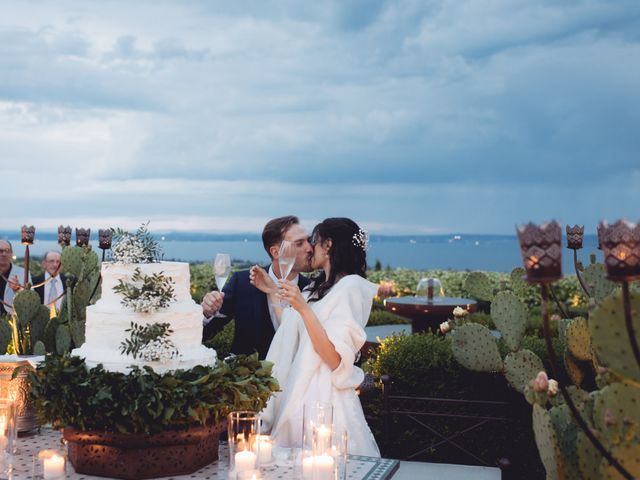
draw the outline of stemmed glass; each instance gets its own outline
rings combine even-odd
[[[218,253],[215,258],[213,265],[214,273],[216,284],[219,290],[222,291],[223,287],[226,282],[229,275],[231,271],[231,259],[229,254],[222,253]]]
[[[278,260],[278,264],[280,272],[280,279],[285,281],[292,269],[294,265],[296,258],[296,250],[295,245],[292,241],[283,240],[280,246],[279,251]],[[284,307],[288,306],[288,302],[282,301],[280,305]]]

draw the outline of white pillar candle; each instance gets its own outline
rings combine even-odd
[[[302,463],[303,471],[303,480],[332,480],[334,471],[334,461],[332,457],[328,455],[321,455],[317,456],[311,456],[304,458]]]
[[[250,451],[244,450],[236,453],[234,458],[235,462],[235,468],[236,472],[244,471],[249,470],[254,470],[256,466],[256,461],[257,457],[256,454]]]
[[[316,430],[316,436],[317,454],[322,455],[326,454],[330,452],[331,444],[331,436],[332,432],[330,426],[320,425]]]
[[[252,450],[258,454],[258,459],[261,464],[266,464],[271,463],[272,459],[272,446],[271,439],[269,435],[258,435],[253,444]]]
[[[43,462],[44,468],[44,480],[63,478],[65,477],[65,459],[61,456],[54,453],[51,457],[45,458]]]

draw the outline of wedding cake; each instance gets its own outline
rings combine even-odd
[[[155,243],[151,252],[136,248],[136,236],[145,239],[139,244],[149,246],[149,237],[144,227],[136,235],[120,233],[120,244],[115,245],[112,252],[113,262],[104,262],[101,267],[102,293],[100,300],[86,309],[85,344],[72,351],[73,355],[83,357],[90,368],[100,364],[108,371],[128,372],[131,366],[149,366],[158,373],[179,369],[189,369],[199,365],[213,366],[216,360],[216,351],[202,345],[202,308],[191,299],[189,264],[179,262],[142,262],[156,258]]]

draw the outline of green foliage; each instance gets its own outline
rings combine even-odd
[[[258,360],[258,355],[236,356],[218,362],[215,367],[198,366],[189,370],[180,370],[160,375],[149,368],[140,369],[135,368],[128,374],[104,371],[101,366],[89,370],[81,358],[68,356],[47,356],[44,362],[28,374],[32,386],[31,393],[41,423],[50,423],[56,428],[72,426],[81,430],[91,430],[126,433],[155,433],[171,429],[179,429],[195,423],[206,424],[215,423],[234,410],[261,410],[273,392],[278,390],[277,382],[271,375],[272,363]]]
[[[367,326],[377,326],[381,325],[402,324],[408,324],[412,322],[391,312],[379,309],[373,309],[369,317],[368,321]]]
[[[473,298],[483,301],[492,301],[494,294],[494,285],[488,275],[482,272],[472,272],[467,275],[464,284],[464,290]]]
[[[128,263],[151,263],[160,261],[162,254],[162,250],[158,243],[153,237],[148,230],[148,226],[149,222],[141,225],[136,232],[132,234],[119,228],[113,230],[113,245],[111,251],[112,259],[117,262]]]
[[[132,321],[130,328],[124,331],[129,333],[129,338],[124,339],[120,346],[120,352],[126,355],[131,355],[134,359],[147,356],[144,351],[152,344],[161,344],[166,346],[168,351],[168,356],[172,358],[176,357],[180,354],[173,343],[169,338],[173,332],[170,328],[170,323],[155,323],[142,326]],[[157,358],[149,358],[149,360],[160,360],[161,356],[156,355]]]
[[[148,313],[160,309],[167,308],[175,296],[171,277],[164,277],[163,272],[155,273],[152,275],[142,275],[140,268],[136,268],[131,278],[131,282],[120,279],[117,285],[112,288],[114,292],[122,295],[123,298],[121,302],[125,307],[129,307],[138,312],[144,312]]]
[[[231,347],[235,330],[235,320],[230,320],[225,326],[217,335],[205,342],[205,346],[215,349],[219,358],[224,358],[231,353]]]
[[[213,271],[213,266],[209,263],[198,263],[196,264],[190,264],[191,292],[192,297],[197,303],[201,303],[204,296],[207,293],[214,290],[216,286]]]
[[[524,388],[528,385],[529,381],[533,380],[539,372],[543,370],[543,364],[541,359],[534,353],[528,350],[522,349],[513,352],[509,352],[504,360],[505,376],[512,387],[521,393],[524,393]]]

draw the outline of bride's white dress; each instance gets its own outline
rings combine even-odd
[[[379,457],[380,452],[365,419],[355,388],[364,380],[364,372],[354,365],[357,353],[366,341],[365,327],[378,286],[357,275],[348,275],[339,280],[321,300],[309,303],[341,358],[339,366],[332,371],[315,351],[300,315],[292,308],[285,309],[278,329],[265,359],[274,363],[273,375],[278,381],[282,391],[274,395],[261,414],[264,428],[269,431],[277,445],[284,447],[300,447],[302,443],[303,404],[314,402],[327,402],[333,405],[334,428],[348,431],[348,452],[352,454]]]

